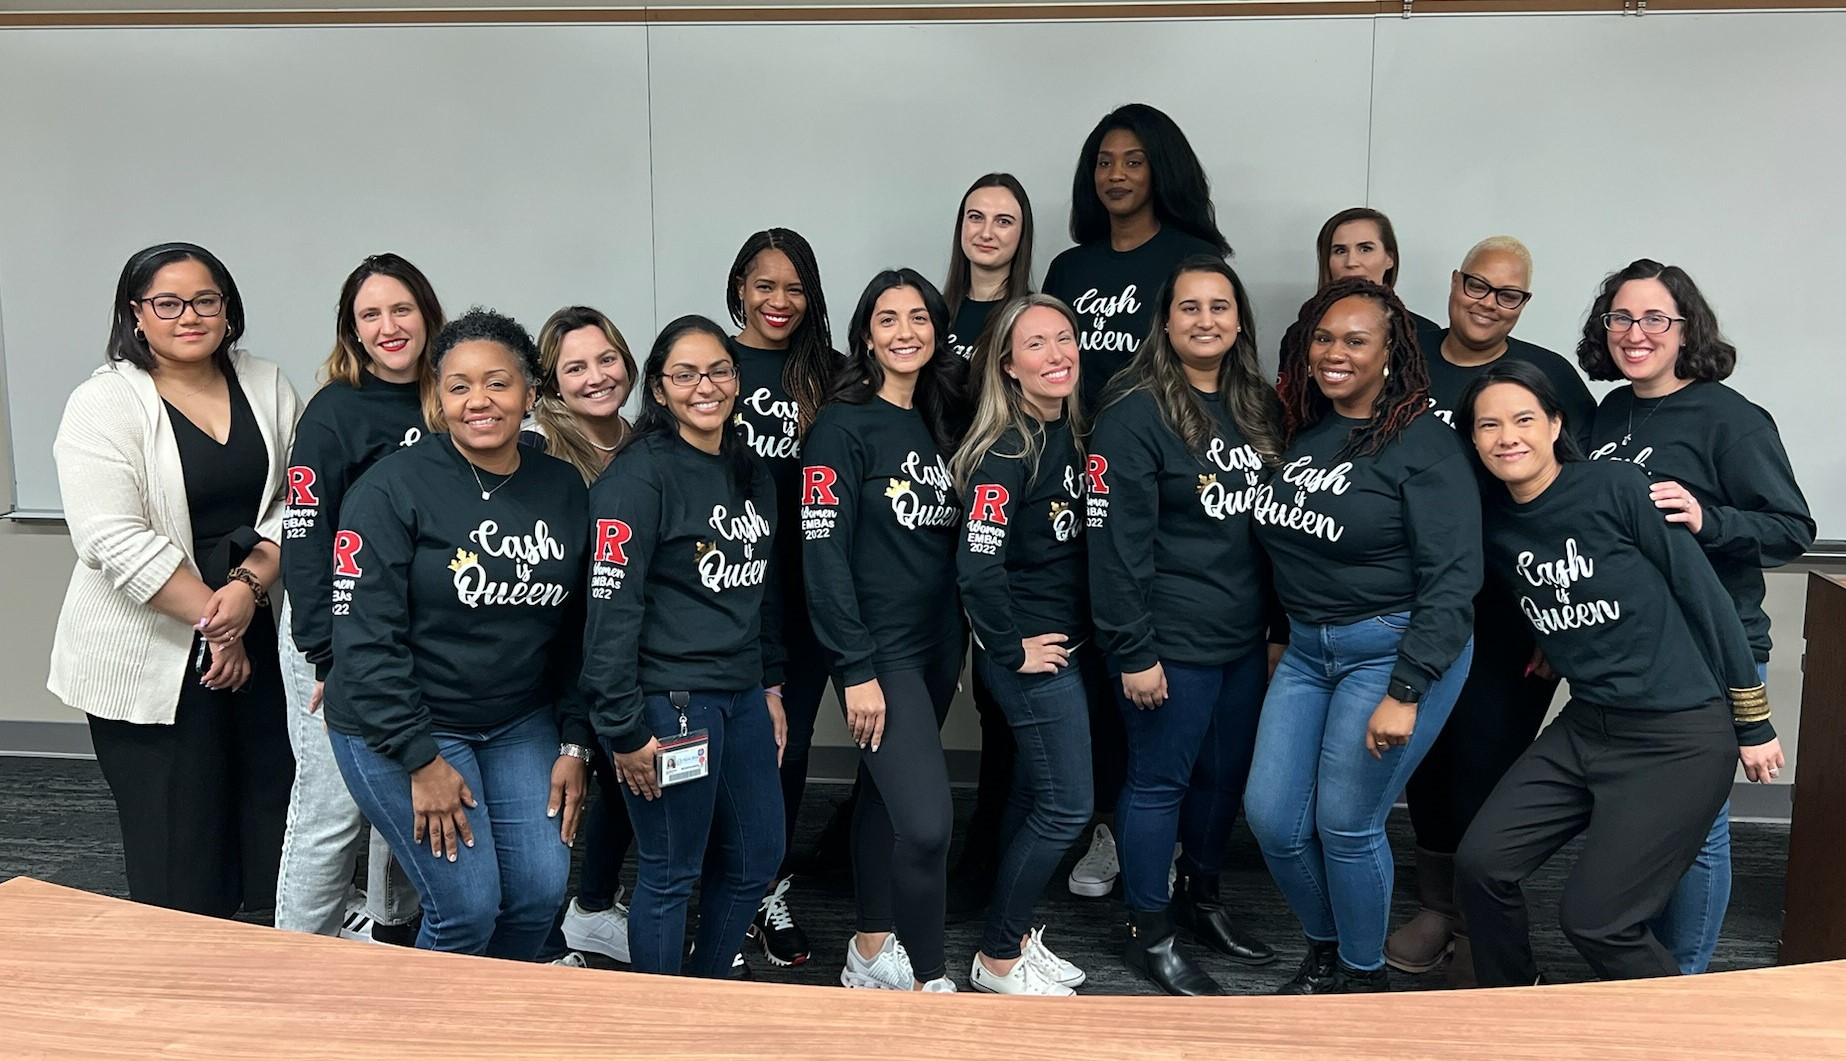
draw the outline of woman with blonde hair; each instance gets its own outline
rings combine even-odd
[[[963,603],[975,635],[975,673],[994,699],[1015,737],[1017,778],[1002,826],[1000,865],[981,946],[970,968],[974,988],[1000,994],[1069,995],[1086,975],[1045,948],[1040,931],[1029,931],[1032,909],[1054,871],[1091,816],[1089,704],[1092,690],[1106,683],[1090,632],[1083,526],[1079,324],[1067,305],[1048,295],[1025,295],[1003,304],[972,358],[977,397],[972,426],[950,469],[967,513],[956,562]]]

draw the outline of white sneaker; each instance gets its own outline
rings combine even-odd
[[[578,952],[573,950],[568,952],[563,956],[548,963],[552,965],[576,968],[588,968],[589,964],[584,956]]]
[[[847,988],[865,988],[910,991],[914,989],[915,980],[913,967],[907,953],[892,933],[886,939],[878,953],[869,959],[861,957],[855,939],[849,937],[846,963],[841,974],[841,983]]]
[[[1109,895],[1120,873],[1120,865],[1116,842],[1108,826],[1100,823],[1095,827],[1089,849],[1073,868],[1068,879],[1069,890],[1072,894],[1085,897],[1103,897]]]
[[[349,902],[338,933],[339,938],[372,943],[377,943],[372,934],[374,920],[367,911],[363,894],[359,894]]]
[[[1071,988],[1056,982],[1048,976],[1045,968],[1023,953],[1009,972],[1003,976],[992,972],[977,953],[972,962],[969,979],[974,990],[1005,995],[1070,996],[1075,994]]]
[[[630,963],[628,920],[628,908],[618,901],[608,910],[590,912],[584,911],[574,896],[569,904],[562,925],[562,931],[568,946],[574,950],[595,953],[622,963]]]
[[[1085,983],[1088,978],[1084,971],[1052,952],[1043,942],[1044,926],[1033,929],[1022,951],[1022,958],[1035,965],[1046,978],[1068,989],[1073,989]]]
[[[921,989],[923,993],[956,993],[958,990],[954,982],[945,976],[926,982]]]

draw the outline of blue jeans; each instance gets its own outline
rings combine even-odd
[[[1142,913],[1164,911],[1169,903],[1168,872],[1176,839],[1181,843],[1181,871],[1189,875],[1215,875],[1222,869],[1223,857],[1249,775],[1263,697],[1267,652],[1261,648],[1231,663],[1209,666],[1163,662],[1169,697],[1158,709],[1141,710],[1121,694],[1119,661],[1110,659],[1110,678],[1127,734],[1127,776],[1115,814],[1125,898],[1130,910]]]
[[[994,664],[984,649],[975,650],[975,669],[1004,714],[1016,744],[1014,781],[1001,830],[1002,852],[980,950],[990,957],[1003,960],[1019,957],[1021,937],[1029,930],[1032,910],[1065,854],[1090,820],[1094,804],[1090,767],[1089,700],[1085,678],[1086,661],[1093,672],[1094,648],[1085,645],[1072,654],[1070,664],[1054,674],[1023,674]]]
[[[1730,801],[1725,801],[1692,867],[1681,878],[1663,912],[1650,924],[1656,936],[1672,954],[1683,976],[1706,972],[1716,950],[1731,895],[1732,879]],[[1768,662],[1757,663],[1758,680],[1766,682]]]
[[[435,733],[439,755],[463,777],[478,806],[464,809],[475,841],[452,862],[431,853],[429,843],[415,841],[410,774],[399,764],[368,747],[362,738],[330,731],[334,757],[359,808],[385,840],[423,899],[424,919],[417,941],[418,948],[530,961],[538,955],[566,894],[571,852],[561,839],[561,820],[547,816],[552,770],[558,758],[558,731],[549,707],[484,731]]]
[[[629,914],[631,964],[634,971],[672,975],[682,972],[688,902],[695,883],[702,882],[699,924],[688,972],[700,977],[727,978],[766,889],[782,861],[785,846],[782,795],[773,728],[761,686],[738,692],[691,692],[685,714],[688,730],[706,730],[709,736],[708,775],[665,788],[651,801],[621,787],[635,833],[637,876]],[[661,739],[679,733],[680,714],[665,695],[647,695],[642,709],[649,729]],[[708,843],[717,845],[708,860]]]
[[[1367,745],[1367,726],[1384,697],[1409,615],[1403,611],[1344,625],[1312,625],[1291,621],[1291,641],[1270,684],[1256,741],[1256,756],[1245,796],[1246,815],[1272,874],[1310,940],[1339,942],[1339,959],[1351,968],[1370,971],[1382,967],[1393,877],[1393,859],[1383,829],[1391,805],[1439,733],[1468,675],[1472,653],[1471,639],[1448,670],[1424,691],[1409,744],[1387,749],[1376,759]]]

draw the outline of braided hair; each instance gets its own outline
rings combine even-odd
[[[784,360],[783,387],[799,406],[798,432],[805,434],[825,398],[840,361],[833,348],[828,311],[815,256],[808,241],[792,229],[776,227],[754,232],[741,247],[727,276],[726,305],[732,321],[740,328],[747,324],[740,287],[758,255],[771,249],[784,253],[799,279],[808,304],[805,314],[791,336]]]
[[[1367,421],[1353,428],[1340,451],[1339,457],[1372,456],[1400,437],[1411,421],[1428,410],[1428,368],[1418,345],[1411,314],[1392,290],[1362,277],[1346,277],[1327,285],[1302,304],[1296,324],[1288,332],[1279,367],[1277,390],[1283,406],[1285,439],[1289,442],[1324,418],[1332,408],[1332,403],[1311,380],[1307,354],[1320,321],[1335,304],[1350,297],[1365,298],[1380,305],[1387,325],[1386,377]]]

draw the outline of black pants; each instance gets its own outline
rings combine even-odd
[[[895,932],[911,957],[915,978],[925,982],[945,975],[946,857],[953,825],[953,809],[940,730],[951,706],[964,655],[964,643],[959,637],[920,667],[876,675],[886,703],[885,727],[878,751],[864,751],[858,776],[860,791],[853,823],[853,869],[856,898],[856,929],[860,932]]]
[[[1582,832],[1585,843],[1564,887],[1559,914],[1562,930],[1601,979],[1624,979],[1678,975],[1678,965],[1649,927],[1698,853],[1730,789],[1738,748],[1727,709],[1716,703],[1689,712],[1600,709],[1573,699],[1506,775],[1475,819],[1456,856],[1456,897],[1471,930],[1475,972],[1481,986],[1530,985],[1538,975],[1528,937],[1528,914],[1520,884],[1570,839]]]
[[[273,909],[294,761],[287,733],[286,707],[272,614],[260,607],[242,640],[252,668],[248,682],[239,692],[206,690],[191,662],[197,650],[197,634],[179,690],[174,724],[163,725],[88,718],[94,751],[117,808],[130,898],[137,902],[216,917]]]
[[[634,831],[622,793],[623,785],[617,779],[611,762],[601,748],[593,749],[591,766],[597,793],[580,831],[585,843],[578,895],[580,906],[587,911],[607,910],[616,903],[621,866],[634,842]]]
[[[1467,680],[1443,729],[1406,786],[1406,800],[1418,845],[1426,850],[1454,854],[1473,819],[1508,769],[1528,749],[1544,720],[1558,686],[1558,680],[1525,675],[1535,646],[1529,627],[1511,602],[1501,596],[1484,593],[1476,600],[1475,650]]]
[[[798,591],[785,599],[782,634],[787,657],[782,699],[787,726],[787,740],[779,772],[785,817],[785,861],[777,875],[779,879],[788,874],[788,859],[793,857],[796,824],[808,777],[810,752],[820,704],[829,677],[824,655],[812,628],[805,598]]]

